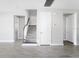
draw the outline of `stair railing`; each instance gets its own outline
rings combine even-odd
[[[23,35],[23,39],[26,39],[28,29],[30,18],[31,17],[29,17],[26,24],[24,25],[23,32],[24,32]]]

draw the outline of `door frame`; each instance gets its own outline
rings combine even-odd
[[[77,45],[77,13],[76,12],[73,12],[69,13],[63,13],[63,24],[64,26],[64,22],[65,18],[64,20],[64,14],[72,14],[74,17],[74,29],[73,33],[74,33],[73,41],[73,45]],[[64,33],[66,32],[63,32],[63,41],[64,39]]]
[[[16,35],[15,30],[15,17],[20,16],[21,16],[25,17],[26,20],[26,17],[25,15],[15,15],[13,16],[14,18],[14,42],[16,42],[16,40],[15,36],[16,38],[15,33]]]

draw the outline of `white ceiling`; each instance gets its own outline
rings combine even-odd
[[[4,11],[2,12],[7,11],[12,11],[19,10],[23,10],[31,8],[32,9],[33,8],[37,8],[44,7],[44,4],[46,0],[0,0],[0,12]],[[55,0],[53,4],[52,3],[52,8],[66,9],[79,9],[79,0]]]
[[[32,8],[39,8],[43,6],[45,1],[46,0],[0,0],[0,12],[3,11],[9,11],[20,10],[23,9],[21,10]]]
[[[55,0],[53,4],[52,5],[53,8],[66,9],[79,9],[79,0]]]

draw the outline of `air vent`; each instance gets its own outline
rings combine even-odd
[[[55,0],[46,0],[44,7],[45,6],[46,7],[50,7],[54,1]]]

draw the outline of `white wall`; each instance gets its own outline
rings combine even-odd
[[[60,12],[52,12],[52,35],[51,33],[52,39],[52,44],[55,45],[63,45],[63,16],[62,12],[58,11]]]
[[[51,28],[51,38],[53,38],[51,39],[52,42],[51,43],[52,45],[63,45],[63,11],[60,10],[50,9],[50,8],[39,9],[39,12],[38,13],[41,11],[44,11],[44,12],[51,12],[51,16],[52,18],[51,18],[51,25],[50,25],[50,28]],[[40,38],[40,34],[38,32],[41,32],[39,31],[39,27],[40,25],[38,24],[39,23],[39,17],[38,17],[38,19],[37,19],[37,25],[38,27],[37,27],[37,31],[38,31],[37,33],[37,37],[39,40],[38,41],[40,40],[39,38]],[[39,15],[38,15],[39,16]]]
[[[33,8],[38,9],[39,7],[39,9],[44,6],[44,0],[27,0],[29,1],[25,0],[5,0],[7,1],[3,0],[0,0],[0,7],[3,7],[1,8],[0,9],[0,42],[4,42],[2,41],[7,42],[13,42],[14,38],[14,22],[13,24],[14,20],[14,15],[25,15],[26,17],[26,12],[24,10],[32,8],[31,9]],[[63,21],[62,16],[64,12],[67,13],[77,12],[78,11],[70,10],[63,10],[65,9],[78,9],[79,4],[79,0],[72,0],[74,1],[70,0],[55,0],[55,3],[52,4],[52,8],[53,7],[52,9],[49,8],[44,10],[52,11],[52,18],[53,16],[52,21],[52,44],[58,44],[62,45],[63,41],[62,43],[63,39]],[[77,42],[79,45],[79,30],[77,27],[77,35],[78,33],[77,38]],[[78,13],[77,17],[78,16],[77,18],[79,19],[79,15]],[[58,10],[53,9],[53,8],[56,8]],[[77,24],[79,21],[79,20],[78,21],[77,19]],[[79,24],[76,25],[79,26]],[[61,8],[62,10],[60,10]],[[8,12],[9,11],[11,12]],[[27,20],[27,17],[26,18]],[[5,21],[7,22],[4,22]]]
[[[31,16],[30,19],[29,25],[36,25],[37,23],[37,16]]]
[[[74,13],[74,16],[76,16],[74,17],[75,20],[74,20],[74,23],[73,23],[75,26],[74,26],[74,30],[73,31],[74,31],[73,39],[74,38],[74,43],[75,45],[79,43],[78,38],[77,38],[79,35],[77,35],[78,32],[76,32],[77,31],[77,27],[78,25],[77,24],[79,22],[77,21],[78,20],[79,15],[77,15],[79,12],[78,10],[67,10],[67,9],[66,10],[65,9],[56,9],[55,10],[53,9],[53,15],[54,15],[54,17],[52,17],[53,18],[52,20],[54,20],[52,21],[52,43],[54,43],[56,45],[57,44],[57,45],[60,44],[61,45],[64,38],[63,34],[64,35],[64,29],[63,28],[65,27],[63,26],[64,24],[63,25],[64,21],[63,21],[63,15],[64,13]],[[76,23],[77,22],[77,23]],[[77,25],[77,26],[76,25]],[[76,35],[77,35],[77,36]],[[78,42],[78,43],[77,42]]]
[[[19,15],[24,16],[26,16],[26,18],[25,22],[26,20],[25,25],[27,21],[27,15],[28,15],[26,11],[25,13],[26,9],[31,9],[29,8],[33,9],[31,8],[37,9],[43,6],[44,4],[43,5],[44,1],[45,0],[0,0],[0,7],[3,7],[1,8],[0,9],[0,42],[13,42],[14,40],[14,15],[18,15],[19,17]]]
[[[78,11],[77,18],[77,43],[79,46],[79,13]]]
[[[32,8],[36,9],[44,6],[44,4],[45,0],[0,0],[0,5],[1,9],[0,7],[0,12],[4,12],[11,11],[21,10],[32,9]]]
[[[76,9],[79,9],[78,7],[79,5],[79,0],[55,0],[53,4],[52,5],[53,8],[60,9],[74,9],[72,10]]]
[[[37,19],[37,9],[27,9],[28,15],[30,18],[29,25],[36,25],[37,21],[36,23]]]
[[[0,13],[0,42],[14,42],[14,15],[19,15],[26,16],[26,12],[24,11],[19,11],[15,12],[4,12]]]
[[[14,42],[14,36],[13,31],[14,33],[13,22],[14,22],[12,18],[13,18],[11,14],[9,13],[3,13],[1,14],[0,15],[0,42]]]
[[[0,18],[1,20],[0,20],[0,23],[1,25],[0,26],[1,27],[0,36],[2,36],[0,37],[0,42],[13,42],[14,39],[14,23],[13,22],[14,22],[14,15],[23,15],[26,16],[26,12],[25,11],[7,12],[7,13],[2,13],[0,14]],[[69,10],[61,10],[59,9],[59,10],[53,10],[53,9],[49,9],[49,10],[47,9],[47,11],[51,11],[52,12],[52,15],[51,16],[52,16],[52,44],[55,45],[57,44],[57,45],[62,45],[63,44],[63,19],[62,19],[63,17],[62,16],[63,16],[63,13],[68,13],[68,12],[71,12],[72,13],[72,12],[78,12],[78,11],[71,11],[71,10],[70,11]],[[77,38],[79,37],[77,34]],[[78,14],[77,16],[79,16]],[[5,23],[4,21],[6,21]],[[79,41],[77,43],[79,43]],[[6,27],[8,27],[6,28]],[[45,9],[46,10],[46,9]],[[27,17],[26,17],[27,18]],[[4,27],[5,26],[5,27]],[[6,29],[6,30],[5,29]],[[78,34],[78,33],[77,33]],[[78,40],[78,39],[77,39]]]
[[[63,18],[63,14],[68,13],[74,13],[75,14],[79,12],[78,10],[69,10],[65,9],[67,10],[63,9],[59,9],[49,8],[40,9],[43,11],[51,11],[52,15],[51,14],[52,18],[52,27],[51,25],[52,29],[52,34],[51,32],[52,38],[52,45],[63,45],[64,35],[64,27],[63,24],[64,26],[63,22],[64,24]],[[75,15],[75,17],[74,24],[75,22],[74,31],[74,38],[73,36],[75,44],[76,45],[78,39],[75,38],[77,38],[76,34],[77,35],[76,29],[77,29],[76,25],[78,25],[76,23],[78,19],[77,19],[79,16],[77,15]],[[38,37],[39,39],[39,35],[38,33]],[[77,18],[77,16],[78,16],[78,17]]]

